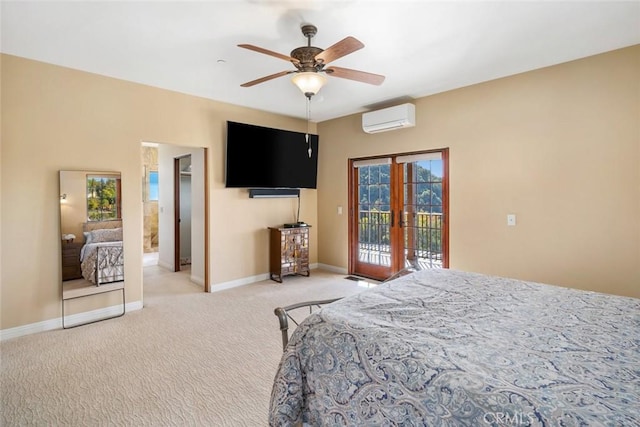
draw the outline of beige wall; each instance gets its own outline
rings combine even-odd
[[[311,261],[347,269],[347,158],[450,147],[451,267],[640,297],[640,45],[630,48],[416,100],[418,127],[374,135],[362,133],[359,114],[320,124],[319,190],[302,190],[301,218],[312,225]],[[1,55],[0,86],[2,119],[0,160],[1,302],[0,330],[60,317],[59,170],[113,170],[122,172],[127,302],[142,300],[142,234],[141,141],[208,148],[210,203],[210,276],[212,285],[267,273],[268,264],[266,227],[295,219],[295,199],[249,199],[244,190],[224,188],[224,125],[229,120],[305,132],[303,121],[10,56]],[[518,214],[518,226],[506,227],[506,213]],[[345,215],[336,215],[338,205],[345,207]]]
[[[240,107],[2,54],[1,73],[2,144],[1,163],[1,307],[0,330],[57,318],[61,315],[60,239],[58,170],[112,170],[122,172],[126,291],[127,302],[142,301],[142,257],[143,249],[142,168],[141,141],[208,148],[210,203],[210,255],[209,266],[211,285],[268,273],[267,227],[293,221],[296,203],[291,199],[249,199],[246,190],[224,188],[224,144],[226,120],[306,132],[305,121]],[[316,225],[316,190],[303,190],[301,216],[311,224]],[[312,231],[311,262],[317,262],[317,226]]]
[[[321,123],[318,127],[321,141],[318,195],[319,263],[347,268],[347,158],[450,147],[450,267],[454,268],[624,295],[640,297],[640,45],[629,48],[416,100],[417,127],[372,135],[362,132],[360,114]],[[506,227],[507,213],[517,214],[517,227]],[[345,215],[337,215],[337,206],[345,206]]]

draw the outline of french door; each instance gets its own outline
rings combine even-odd
[[[448,268],[448,149],[443,150],[350,160],[350,177],[349,184],[350,206],[349,241],[350,273],[382,280],[410,265],[422,268]]]

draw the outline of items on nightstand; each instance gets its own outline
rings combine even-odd
[[[74,234],[63,234],[62,236],[62,240],[68,243],[73,242],[76,237]]]

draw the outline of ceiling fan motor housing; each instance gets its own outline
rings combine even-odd
[[[311,24],[305,24],[300,27],[303,34],[307,39],[307,46],[294,49],[289,55],[299,61],[299,64],[293,63],[300,72],[316,72],[321,71],[324,65],[315,60],[315,56],[324,51],[323,49],[311,46],[311,40],[317,33],[317,27]]]
[[[317,47],[309,46],[305,47],[300,47],[295,49],[291,52],[290,56],[298,60],[299,64],[294,63],[298,70],[302,72],[309,72],[320,71],[325,64],[319,63],[315,60],[315,56],[324,51],[322,49]]]

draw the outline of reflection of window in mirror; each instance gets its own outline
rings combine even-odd
[[[88,221],[103,221],[117,219],[121,219],[121,180],[119,176],[113,175],[87,175],[87,207]]]

